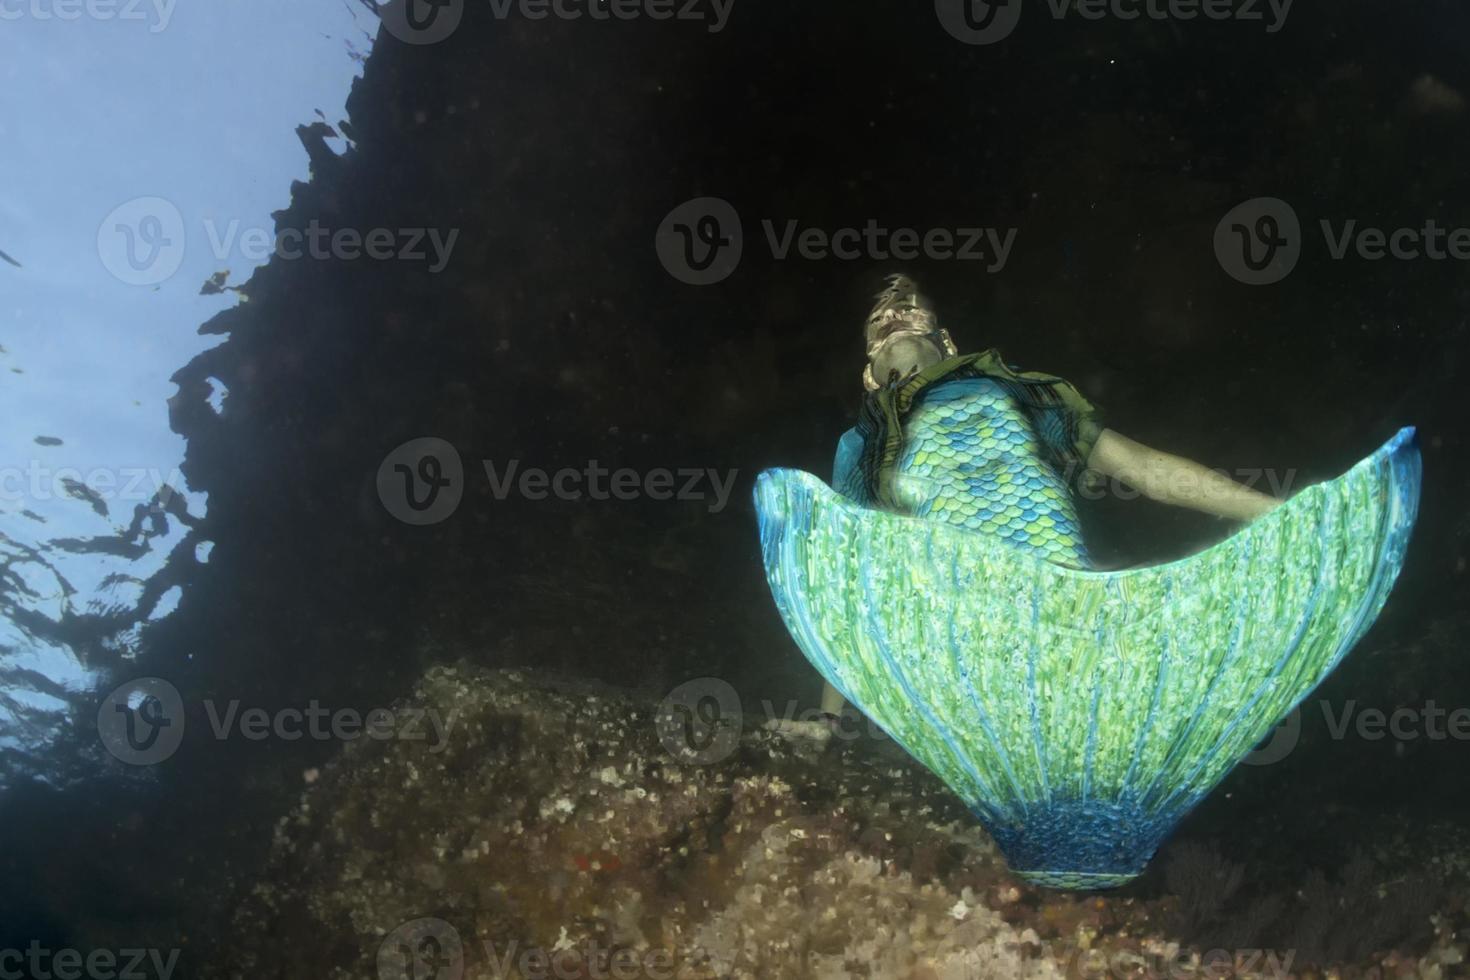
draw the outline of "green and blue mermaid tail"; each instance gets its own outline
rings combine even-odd
[[[1135,877],[1179,820],[1338,664],[1377,616],[1399,571],[1417,508],[1421,467],[1412,429],[1406,429],[1336,480],[1309,487],[1273,511],[1202,553],[1161,565],[1110,572],[1088,570],[1067,526],[1054,546],[1043,540],[1059,522],[1047,508],[1061,499],[1047,486],[1008,496],[987,482],[971,485],[973,513],[953,499],[938,513],[911,498],[912,517],[864,505],[804,472],[779,468],[762,473],[755,490],[766,573],[781,615],[801,650],[834,687],[954,790],[993,834],[1015,872],[1038,883],[1069,888],[1109,887]],[[909,444],[899,469],[920,481],[893,490],[899,497],[923,491],[924,466]],[[941,467],[939,498],[986,474]],[[928,438],[925,451],[943,452],[945,444]]]

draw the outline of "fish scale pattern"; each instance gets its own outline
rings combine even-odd
[[[896,484],[897,497],[906,513],[949,523],[971,531],[990,534],[1031,551],[1048,560],[1077,567],[1091,568],[1072,497],[1061,476],[1045,461],[1037,435],[1020,407],[993,378],[954,380],[935,386],[915,407],[905,426],[905,450],[899,462]]]
[[[987,827],[1018,875],[1061,889],[1111,887],[1135,877],[1179,820],[1337,665],[1374,621],[1399,573],[1418,506],[1422,469],[1413,430],[1405,429],[1340,478],[1304,489],[1287,503],[1201,553],[1157,565],[1118,571],[1086,570],[1048,559],[1028,544],[968,526],[974,515],[933,509],[918,517],[875,509],[799,470],[769,469],[758,478],[755,492],[766,575],[780,614],[798,646],[830,684],[957,793]],[[978,473],[947,476],[933,459],[924,463],[949,494],[967,493]],[[845,435],[837,465],[850,487],[854,440]]]

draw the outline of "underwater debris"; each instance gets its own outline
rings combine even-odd
[[[62,477],[59,482],[68,496],[87,503],[98,516],[107,517],[109,512],[106,500],[95,490],[80,481],[70,477]]]
[[[221,270],[216,272],[201,286],[200,295],[215,295],[223,293],[228,288],[235,288],[225,286],[229,276],[229,270]]]
[[[1415,79],[1410,90],[1410,96],[1413,109],[1420,114],[1455,114],[1464,109],[1465,98],[1455,89],[1429,74],[1424,74]]]

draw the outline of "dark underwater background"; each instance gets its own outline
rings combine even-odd
[[[125,343],[171,381],[168,394],[135,409],[181,446],[181,483],[134,506],[106,508],[80,487],[60,503],[97,524],[60,534],[21,496],[0,501],[0,736],[0,949],[177,949],[183,976],[455,976],[374,960],[384,932],[421,915],[526,946],[590,934],[619,949],[684,943],[723,950],[687,975],[818,975],[813,963],[738,950],[804,943],[847,976],[958,976],[924,958],[943,943],[897,914],[872,927],[882,952],[820,933],[796,911],[811,904],[854,922],[952,890],[994,919],[995,958],[969,962],[970,976],[1006,975],[1059,949],[1294,949],[1298,975],[1450,977],[1463,970],[1470,862],[1470,740],[1332,735],[1340,712],[1470,708],[1466,259],[1332,257],[1319,225],[1470,227],[1470,11],[1453,1],[1294,3],[1276,31],[1265,21],[1054,16],[1029,2],[1014,33],[989,45],[961,42],[930,3],[732,3],[726,22],[496,17],[489,0],[449,4],[462,19],[434,44],[404,43],[400,6],[342,0],[365,28],[330,41],[352,90],[343,104],[231,125],[234,140],[297,139],[302,179],[276,188],[275,228],[434,229],[457,235],[447,262],[279,259],[129,288],[221,296],[187,358],[152,356],[146,316]],[[1149,874],[1122,891],[1077,897],[1008,879],[961,806],[880,738],[818,750],[751,730],[682,810],[666,785],[652,708],[690,679],[718,678],[748,718],[816,707],[821,682],[787,635],[764,580],[751,491],[760,470],[785,465],[828,476],[835,444],[861,403],[862,318],[888,272],[914,275],[963,351],[998,347],[1011,362],[1071,379],[1130,437],[1226,470],[1285,474],[1294,489],[1338,475],[1405,425],[1417,426],[1425,470],[1421,512],[1401,578],[1376,626],[1303,708],[1289,754],[1238,769],[1188,817]],[[182,695],[191,732],[209,730],[203,702],[366,711],[405,703],[457,705],[480,739],[432,777],[371,782],[364,740],[188,737],[159,765],[122,765],[99,738],[99,708],[120,683],[161,677]],[[24,389],[25,350],[57,323],[32,304],[0,325],[8,465],[71,465],[69,417],[101,439],[115,423],[104,411],[56,412],[68,388]],[[762,222],[806,228],[1016,229],[1009,261],[774,256]],[[1097,557],[1119,566],[1180,556],[1228,535],[1228,522],[1109,494],[1082,514]],[[1248,286],[1226,272],[1212,242],[1230,209],[1261,197],[1286,201],[1301,221],[1301,259],[1280,282]],[[742,224],[739,260],[717,283],[691,284],[660,260],[659,227],[676,208],[706,196],[728,202]],[[693,493],[618,499],[500,496],[481,462],[503,469],[541,467],[705,474]],[[385,501],[379,471],[398,447],[426,437],[453,445],[464,467],[459,504],[437,524],[408,524]],[[744,835],[791,807],[810,814],[834,850],[880,868],[871,878],[834,878],[816,856],[775,870],[766,900],[742,891]],[[627,764],[648,782],[617,818],[641,845],[614,856],[586,829],[549,831],[520,848],[578,779]],[[415,814],[460,821],[516,813],[478,877],[428,867],[481,844],[442,827],[416,838]],[[1,225],[0,298],[38,276],[66,290],[68,262],[39,267]],[[11,181],[0,198],[32,215],[68,189]],[[78,554],[95,561],[96,588],[36,581]],[[92,358],[85,333],[47,350],[48,375]],[[165,110],[137,112],[136,140],[194,124]],[[920,829],[920,799],[961,836],[937,844]],[[56,153],[126,156],[76,133]],[[250,81],[204,74],[197,84],[248,99]],[[106,87],[62,59],[55,85]],[[102,327],[116,306],[72,289]],[[0,25],[6,46],[27,43],[24,18]],[[237,43],[224,16],[207,28],[221,48]],[[636,904],[639,927],[597,925]],[[142,174],[127,196],[171,193]],[[98,262],[86,238],[73,241],[76,266]],[[786,909],[781,889],[819,889]],[[476,953],[463,975],[495,975]]]

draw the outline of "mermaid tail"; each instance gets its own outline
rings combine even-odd
[[[1420,461],[1413,430],[1408,427],[1336,480],[1312,486],[1229,538],[1196,555],[1160,565],[1112,572],[1087,571],[1054,564],[990,534],[859,506],[801,470],[769,469],[757,480],[756,497],[767,577],[782,617],[802,651],[832,685],[957,793],[986,826],[1017,873],[1041,884],[1072,888],[1110,887],[1137,876],[1178,821],[1335,667],[1376,618],[1401,567],[1419,496]]]

